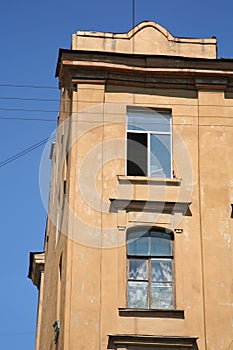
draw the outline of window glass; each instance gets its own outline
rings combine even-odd
[[[140,280],[146,280],[148,279],[147,274],[147,260],[141,259],[130,259],[129,264],[129,279]]]
[[[132,108],[132,110],[128,109],[128,122],[127,126],[128,130],[154,131],[166,132],[170,132],[170,113],[165,111],[156,111],[152,109],[136,109]]]
[[[153,256],[170,256],[172,255],[171,246],[171,237],[169,234],[157,232],[151,232],[150,245],[150,254]]]
[[[145,309],[148,308],[148,283],[146,282],[133,282],[129,281],[128,284],[128,307],[133,308],[141,308]]]
[[[158,260],[152,259],[151,264],[152,277],[152,281],[165,282],[171,282],[172,280],[172,261],[163,259],[164,260]]]
[[[128,234],[127,246],[128,262],[128,307],[135,308],[166,309],[170,309],[174,307],[173,292],[173,264],[172,247],[173,235],[169,233],[161,231],[157,229],[149,229],[148,232],[146,227],[139,227],[136,229],[132,229]]]
[[[150,176],[153,177],[165,177],[170,178],[171,176],[171,160],[170,162],[171,156],[170,157],[171,149],[171,136],[166,134],[163,135],[151,134],[150,143]]]
[[[152,308],[157,309],[172,309],[173,307],[173,288],[171,283],[160,283],[152,282]]]
[[[132,233],[127,237],[129,238],[128,243],[128,255],[140,255],[145,256],[149,254],[149,247],[148,234],[144,234],[141,232]]]

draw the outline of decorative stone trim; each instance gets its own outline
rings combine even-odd
[[[144,184],[157,185],[176,186],[180,186],[181,184],[181,179],[179,178],[158,178],[139,176],[133,176],[117,175],[118,181],[121,183],[126,183],[131,182],[129,183]]]
[[[137,347],[137,349],[141,349],[147,347],[151,349],[160,349],[162,348],[167,349],[180,350],[180,349],[184,350],[188,350],[192,349],[194,350],[198,350],[197,343],[196,344],[197,337],[189,337],[183,336],[179,337],[171,336],[164,336],[142,335],[118,335],[110,334],[109,336],[108,349],[112,349],[125,348],[125,349]]]
[[[28,278],[30,278],[35,286],[37,286],[38,290],[40,287],[40,283],[41,275],[44,271],[45,256],[44,252],[30,252],[30,262],[29,269]]]
[[[169,310],[163,309],[165,310],[153,309],[135,309],[123,308],[119,308],[119,315],[123,317],[133,317],[152,318],[167,318],[184,319],[184,311],[182,310]]]
[[[135,200],[111,198],[110,199],[110,212],[117,212],[120,210],[124,210],[127,212],[133,211],[136,212],[140,211],[151,212],[165,213],[168,214],[181,213],[186,216],[192,216],[189,206],[190,206],[191,202],[165,202],[155,201]]]

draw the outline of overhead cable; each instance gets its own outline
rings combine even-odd
[[[0,168],[14,161],[32,151],[48,142],[47,141],[55,137],[54,136],[46,138],[35,144],[14,155],[1,162],[0,163]]]
[[[52,86],[35,85],[29,85],[13,84],[0,84],[0,87],[7,87],[22,88],[32,88],[41,89],[39,88],[44,89],[58,89],[58,87]]]
[[[0,116],[0,119],[5,120],[9,120],[24,121],[36,121],[51,122],[55,122],[58,120],[54,119],[50,119],[38,118],[32,118],[16,117],[4,117]]]
[[[38,101],[53,102],[57,102],[60,100],[58,99],[53,99],[37,98],[29,98],[13,97],[8,97],[0,96],[0,100],[13,100],[28,101]]]

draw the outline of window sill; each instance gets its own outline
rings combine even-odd
[[[159,178],[153,177],[135,176],[117,175],[117,177],[118,181],[124,183],[124,182],[128,182],[140,184],[146,184],[161,185],[176,186],[180,186],[181,184],[181,179],[179,178]]]
[[[126,317],[131,317],[158,318],[169,318],[184,319],[184,312],[183,310],[179,310],[157,309],[137,309],[123,308],[119,308],[119,316]]]

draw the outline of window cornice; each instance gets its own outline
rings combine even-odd
[[[184,319],[184,310],[178,310],[174,309],[170,310],[166,309],[143,309],[123,308],[119,308],[119,315],[123,317],[133,317],[152,318],[167,318]]]
[[[196,341],[199,338],[195,337],[187,337],[183,336],[177,337],[173,336],[164,336],[142,335],[118,335],[110,334],[109,339],[108,348],[113,349],[131,346],[137,346],[137,348],[143,347],[143,348],[148,346],[151,348],[152,345],[154,349],[159,349],[163,347],[175,349],[191,349],[196,350],[198,349]]]
[[[155,212],[168,214],[181,213],[186,216],[192,216],[189,206],[190,206],[191,202],[171,202],[161,201],[139,200],[122,199],[114,198],[110,198],[111,205],[110,206],[110,211],[112,212],[116,212],[120,210],[124,210],[127,212],[133,211],[136,212],[144,211],[145,212]]]

